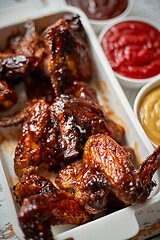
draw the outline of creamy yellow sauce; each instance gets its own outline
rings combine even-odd
[[[157,145],[160,145],[160,87],[158,87],[147,94],[144,98],[139,108],[139,119],[141,123],[144,130],[151,141]]]

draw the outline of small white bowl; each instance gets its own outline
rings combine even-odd
[[[154,80],[148,83],[144,86],[142,88],[138,93],[135,99],[133,108],[134,110],[134,114],[135,112],[136,116],[140,123],[141,124],[139,117],[139,108],[141,104],[142,101],[146,95],[154,89],[157,89],[155,88],[160,87],[160,77],[158,80]],[[157,146],[155,143],[150,140],[154,147],[156,148]]]
[[[89,19],[90,22],[93,28],[96,33],[96,34],[100,34],[99,33],[107,24],[111,24],[122,19],[129,14],[132,9],[134,4],[134,0],[128,0],[128,5],[126,9],[119,15],[113,18],[108,19],[104,20],[97,20]],[[70,4],[67,4],[66,0],[62,0],[64,1],[64,4],[68,5]]]
[[[141,79],[131,78],[124,76],[116,72],[114,72],[120,83],[123,87],[128,88],[139,89],[144,86],[148,82],[160,79],[160,74],[153,76],[153,77]],[[138,21],[146,23],[152,26],[159,31],[160,31],[160,26],[151,20],[150,20],[146,18],[135,16],[128,16],[110,25],[106,25],[102,30],[100,33],[98,38],[101,45],[101,42],[106,32],[114,25],[121,22],[130,21]]]

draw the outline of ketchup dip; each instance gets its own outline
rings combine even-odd
[[[85,12],[89,19],[98,20],[105,20],[113,18],[118,16],[123,12],[125,11],[128,5],[128,0],[66,0],[66,2],[70,5],[75,6],[79,8]]]
[[[116,24],[109,29],[105,34],[102,39],[101,44],[105,54],[109,61],[113,70],[119,74],[123,75],[123,76],[135,79],[143,79],[152,77],[156,75],[160,74],[160,32],[154,27],[147,23],[139,21],[125,21]]]

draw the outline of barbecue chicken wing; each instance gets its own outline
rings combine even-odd
[[[15,78],[20,78],[21,77],[24,81],[24,76],[25,74],[37,69],[38,65],[39,66],[42,59],[43,53],[43,48],[39,46],[39,36],[36,31],[34,22],[30,20],[27,20],[29,21],[25,24],[26,30],[24,37],[20,36],[12,37],[9,41],[9,45],[5,53],[0,53],[0,80],[3,80],[3,87],[6,80],[5,87],[5,96],[4,100],[1,96],[1,101],[0,105],[6,106],[7,103],[7,109],[11,107],[16,103],[17,97],[15,92],[6,85],[12,83],[15,83]],[[6,95],[7,91],[11,94]],[[10,102],[9,100],[10,97]]]
[[[14,194],[16,198],[16,202],[21,206],[23,204],[23,200],[28,197],[39,194],[46,196],[51,196],[55,198],[62,198],[67,197],[67,193],[56,188],[50,180],[42,176],[34,174],[30,174],[32,175],[23,175],[22,178],[20,178],[19,182],[14,186],[13,191]]]
[[[22,229],[25,235],[26,239],[41,239],[48,240],[53,238],[51,231],[51,225],[68,224],[79,225],[84,223],[90,220],[91,216],[76,202],[70,198],[68,194],[63,191],[58,189],[54,186],[50,180],[38,175],[32,175],[28,176],[24,176],[20,181],[14,188],[14,193],[16,197],[18,203],[22,204],[22,206],[19,215],[19,222]]]
[[[78,195],[79,199],[79,203],[83,206],[85,206],[85,210],[89,213],[92,214],[96,214],[104,210],[107,210],[107,212],[112,212],[116,210],[121,209],[127,206],[126,204],[125,204],[116,197],[110,190],[107,185],[106,179],[104,176],[104,174],[97,171],[96,172],[92,171],[86,171],[87,177],[83,172],[83,168],[84,168],[82,160],[78,160],[68,165],[61,170],[59,172],[56,177],[55,181],[59,188],[68,192],[72,194],[73,197],[75,197],[76,182],[78,178],[81,183],[84,174],[85,177],[84,182],[85,180],[85,188],[83,185],[83,191]],[[79,186],[76,187],[79,188]]]
[[[43,48],[39,46],[39,36],[36,31],[34,22],[30,20],[29,19],[25,25],[26,31],[24,36],[22,37],[12,37],[10,41],[9,42],[9,47],[5,53],[0,53],[0,79],[13,78],[24,75],[26,73],[30,72],[38,67],[42,59],[43,53]]]
[[[79,98],[71,98],[67,95],[63,95],[63,96],[56,98],[54,102],[50,106],[44,99],[32,101],[28,108],[28,116],[27,120],[24,124],[19,142],[15,152],[15,171],[18,176],[22,176],[24,174],[36,173],[40,168],[53,168],[60,165],[63,161],[66,165],[67,162],[75,159],[82,153],[84,144],[90,136],[99,133],[104,133],[109,135],[119,142],[122,142],[124,132],[123,128],[112,121],[105,115],[99,105],[87,100]]]
[[[115,139],[117,142],[122,143],[124,134],[124,129],[110,119],[107,116],[99,105],[94,91],[81,82],[74,82],[72,87],[68,89],[69,95],[61,95],[61,97],[57,97],[52,104],[48,103],[45,99],[37,99],[30,101],[26,109],[14,116],[2,118],[0,121],[0,126],[9,126],[24,121],[21,135],[15,153],[14,165],[16,174],[20,177],[24,174],[29,174],[37,172],[42,168],[52,169],[61,165],[62,162],[68,165],[68,161],[73,161],[82,153],[84,144],[90,136],[99,133],[103,133],[108,135]]]
[[[57,21],[56,23],[50,26],[44,31],[43,36],[44,45],[46,49],[46,55],[44,65],[44,67],[49,76],[50,76],[52,85],[56,95],[57,96],[64,92],[64,88],[68,85],[74,81],[83,81],[88,82],[91,78],[91,59],[90,55],[89,50],[85,41],[85,35],[84,30],[78,16],[73,16],[71,17],[66,17]]]
[[[28,119],[24,122],[21,135],[18,144],[16,148],[15,153],[14,165],[16,174],[21,177],[24,174],[30,174],[36,172],[42,168],[51,168],[57,166],[59,163],[55,160],[54,156],[57,156],[57,160],[58,158],[59,150],[57,146],[56,119],[50,119],[50,108],[49,110],[50,105],[42,99],[32,101],[28,107]]]
[[[1,53],[0,56],[0,79],[8,79],[8,78],[13,80],[13,78],[21,76],[29,71],[29,70],[33,69],[32,66],[36,59],[35,57],[27,57],[23,55],[14,55],[11,53],[6,54]]]
[[[88,181],[90,181],[90,172],[97,173],[95,172],[102,173],[106,181],[106,185],[114,194],[118,198],[123,202],[127,204],[140,203],[145,202],[149,195],[152,189],[156,184],[151,180],[154,173],[160,166],[160,146],[155,150],[152,155],[142,162],[138,169],[135,169],[131,162],[131,158],[129,154],[125,152],[121,146],[116,143],[113,139],[108,136],[102,134],[98,134],[94,136],[91,136],[85,145],[83,156],[83,165],[85,166],[82,173],[77,180],[75,192],[75,200],[84,206],[85,202],[85,192],[87,188]],[[101,184],[100,179],[99,182],[99,186]],[[104,184],[102,182],[102,188]]]
[[[31,20],[29,20],[24,24],[25,32],[24,36],[15,36],[17,37],[12,36],[9,40],[8,47],[7,51],[10,52],[14,53],[17,55],[23,55],[27,57],[30,57],[35,55],[37,50],[39,46],[39,36],[36,30],[35,23]]]

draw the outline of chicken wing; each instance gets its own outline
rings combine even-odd
[[[25,235],[25,239],[32,239],[36,240],[40,239],[45,240],[54,240],[51,230],[51,226],[62,224],[67,224],[78,225],[83,224],[87,222],[91,219],[90,215],[84,211],[83,207],[73,200],[63,199],[55,199],[51,197],[46,197],[40,195],[36,195],[24,199],[24,201],[19,214],[19,223]]]
[[[21,36],[11,37],[9,41],[9,46],[8,51],[12,51],[11,52],[16,54],[17,55],[23,55],[27,57],[29,57],[34,56],[36,51],[39,46],[39,36],[36,30],[35,23],[33,22],[35,21],[29,20],[24,24],[25,32],[25,33],[23,37]]]
[[[105,209],[106,209],[106,205],[108,201],[108,197],[109,189],[107,189],[106,180],[106,179],[103,175],[103,173],[99,173],[98,170],[96,173],[89,171],[86,172],[87,176],[83,173],[84,166],[83,165],[82,160],[78,160],[70,164],[61,170],[59,172],[56,177],[55,181],[59,188],[64,190],[67,191],[72,194],[73,197],[75,197],[75,188],[79,189],[78,195],[76,189],[76,201],[77,201],[83,206],[84,206],[86,211],[91,214],[96,214],[100,212]],[[76,185],[77,180],[77,178],[79,182],[82,182],[83,174],[87,180],[87,182],[85,182],[85,187],[81,185]],[[80,190],[82,186],[83,191],[80,191]]]
[[[57,147],[56,129],[54,119],[50,120],[50,113],[49,104],[43,99],[36,100],[32,101],[28,107],[28,116],[27,121],[24,122],[21,135],[17,146],[15,151],[14,166],[16,174],[20,177],[24,174],[29,174],[34,173],[43,168],[49,168],[59,165],[59,163],[54,157],[56,154],[58,160],[58,154],[59,150]]]
[[[35,57],[27,57],[23,55],[4,54],[3,54],[4,53],[0,54],[0,79],[3,79],[17,77],[22,75],[32,69],[31,67],[33,62],[37,61],[36,60]]]
[[[19,215],[19,222],[22,229],[25,235],[25,239],[41,239],[48,240],[53,238],[51,231],[51,225],[68,224],[79,225],[84,223],[90,220],[91,216],[87,213],[85,211],[78,203],[71,199],[69,195],[63,191],[58,189],[54,186],[50,180],[38,175],[32,175],[28,176],[23,176],[19,183],[14,187],[14,193],[16,197],[18,203],[22,204],[22,206]]]
[[[72,16],[67,21],[67,17],[59,20],[54,24],[48,27],[43,33],[44,45],[46,48],[46,59],[44,65],[47,72],[51,79],[52,86],[55,92],[56,96],[58,96],[62,93],[64,88],[72,82],[76,80],[79,81],[90,81],[91,77],[91,59],[90,55],[89,50],[84,40],[84,34],[82,34],[82,26],[78,16]]]
[[[127,204],[142,203],[146,201],[152,189],[156,184],[151,180],[154,173],[160,166],[160,146],[153,152],[153,154],[146,158],[146,160],[142,162],[138,169],[135,169],[132,163],[129,155],[125,152],[121,146],[116,143],[113,139],[108,136],[101,134],[97,134],[97,135],[90,137],[88,141],[86,142],[83,155],[83,163],[85,167],[82,174],[83,176],[77,179],[76,187],[75,192],[75,198],[78,202],[80,192],[84,193],[86,186],[88,182],[87,178],[88,174],[85,172],[91,171],[103,173],[104,178],[105,177],[108,188],[122,201]]]
[[[16,198],[16,202],[20,205],[22,205],[24,199],[31,196],[35,195],[40,194],[44,196],[51,196],[54,198],[59,199],[67,197],[67,192],[65,195],[65,192],[60,190],[54,186],[52,182],[48,179],[42,176],[34,174],[30,174],[32,175],[23,175],[22,178],[20,178],[19,182],[14,186],[13,191],[14,194]]]
[[[129,206],[117,198],[114,194],[109,188],[107,184],[107,180],[104,175],[103,173],[96,171],[88,171],[88,169],[86,169],[84,173],[83,170],[85,167],[83,164],[82,160],[78,160],[74,162],[68,165],[59,171],[56,177],[55,181],[59,188],[68,192],[72,194],[73,197],[76,197],[76,200],[83,206],[84,206],[86,211],[92,214],[96,214],[104,210],[108,213],[113,212],[119,209],[121,209],[127,206]],[[126,154],[128,154],[128,146],[123,149],[127,150]],[[82,181],[85,181],[85,185],[80,183],[84,182]],[[75,188],[76,190],[76,196],[75,193]]]
[[[72,161],[79,157],[82,153],[84,144],[90,136],[99,133],[107,134],[116,140],[117,142],[122,143],[124,134],[124,129],[110,119],[107,116],[99,105],[97,101],[93,102],[95,95],[89,88],[86,88],[85,84],[79,83],[81,84],[75,83],[72,89],[76,88],[76,92],[69,95],[61,95],[61,97],[57,97],[51,105],[44,99],[36,99],[29,102],[27,107],[21,112],[11,117],[0,118],[0,126],[9,126],[13,124],[17,124],[24,121],[20,138],[15,151],[15,157],[14,161],[16,174],[20,177],[24,174],[28,174],[35,173],[42,168],[47,168],[51,169],[61,165],[62,162],[68,165],[68,161]]]

